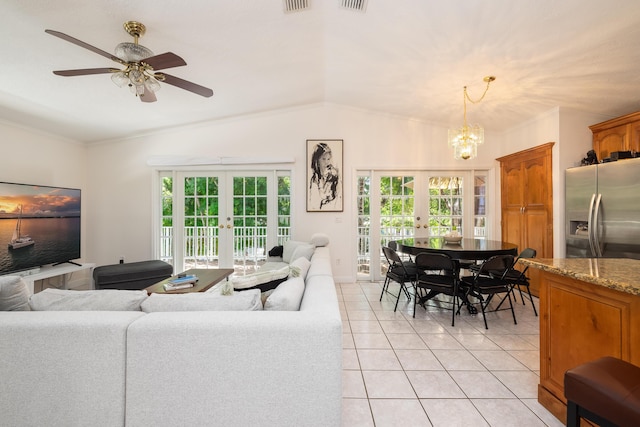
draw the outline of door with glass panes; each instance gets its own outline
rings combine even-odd
[[[431,171],[363,171],[358,173],[357,195],[358,225],[358,256],[357,275],[360,280],[383,280],[388,266],[380,249],[391,241],[415,237],[441,236],[455,229],[466,237],[476,237],[483,238],[485,234],[485,199],[486,173]]]
[[[280,173],[276,171],[261,171],[251,172],[178,172],[172,189],[173,201],[172,223],[180,226],[171,227],[173,260],[175,271],[183,271],[192,268],[234,268],[239,274],[252,272],[265,262],[270,248],[284,241],[290,235],[290,184],[289,173]]]

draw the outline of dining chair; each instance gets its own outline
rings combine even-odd
[[[530,290],[530,285],[528,276],[526,274],[528,270],[528,266],[521,270],[517,269],[516,266],[519,260],[524,258],[526,259],[535,258],[536,254],[536,250],[531,248],[525,248],[518,256],[511,267],[504,272],[501,278],[511,283],[512,287],[512,292],[514,295],[514,300],[516,299],[514,291],[515,291],[516,286],[520,294],[523,305],[525,305],[522,289],[524,287],[529,297],[535,316],[538,316],[536,308]]]
[[[465,276],[460,278],[460,286],[463,287],[467,297],[471,296],[478,299],[484,320],[485,328],[488,329],[486,313],[495,311],[506,310],[506,308],[500,310],[500,307],[505,300],[508,300],[514,323],[517,324],[517,322],[511,298],[512,286],[508,281],[494,275],[491,272],[504,271],[512,266],[514,261],[513,255],[497,255],[488,259],[481,264],[477,272],[474,272],[472,276]],[[487,310],[494,297],[499,294],[506,294],[495,309]]]
[[[387,244],[387,246],[395,251],[396,251],[403,261],[410,261],[414,262],[410,254],[408,254],[398,253],[398,246],[396,241],[390,240]]]
[[[413,315],[415,319],[416,305],[420,303],[426,310],[426,303],[440,294],[449,295],[452,300],[452,326],[455,326],[455,317],[460,311],[460,297],[458,284],[460,267],[457,261],[452,259],[449,255],[438,253],[425,253],[416,254],[415,261],[416,267],[418,271],[417,281],[415,283],[415,291]]]
[[[396,311],[401,293],[404,292],[404,293],[410,301],[411,296],[405,283],[410,283],[415,290],[415,283],[418,271],[414,262],[412,261],[403,261],[396,251],[386,246],[382,246],[382,250],[388,264],[388,267],[380,298],[380,302],[385,292],[389,293],[389,286],[392,281],[400,284],[400,289],[396,297],[396,302],[394,311]]]

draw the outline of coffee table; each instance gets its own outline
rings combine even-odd
[[[228,280],[228,278],[234,271],[234,269],[189,269],[184,272],[184,274],[197,276],[199,280],[192,287],[174,290],[165,290],[164,284],[178,277],[177,275],[176,275],[145,288],[148,294],[154,293],[163,294],[173,294],[199,292],[204,292],[212,287],[224,279]]]

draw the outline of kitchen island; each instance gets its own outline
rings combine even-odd
[[[520,259],[523,264],[540,270],[540,383],[538,389],[538,401],[564,423],[566,416],[566,401],[564,397],[564,374],[566,370],[591,360],[604,356],[614,356],[640,366],[640,260],[601,258],[596,259],[582,258],[563,259]]]

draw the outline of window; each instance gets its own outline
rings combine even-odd
[[[472,171],[388,171],[365,170],[357,172],[356,192],[357,226],[357,276],[359,280],[382,280],[387,268],[380,248],[393,240],[401,240],[407,238],[427,238],[433,236],[441,236],[455,229],[467,238],[490,238],[486,208],[488,197],[488,174],[486,170]]]
[[[160,172],[160,223],[158,252],[159,258],[172,264],[176,272],[192,268],[233,268],[239,273],[250,273],[266,262],[269,249],[291,237],[291,184],[290,171],[198,171],[194,172]]]
[[[476,174],[474,177],[474,238],[484,239],[487,234],[486,201],[487,179],[485,175]]]
[[[359,175],[357,178],[357,242],[358,249],[357,260],[357,274],[362,275],[360,274],[369,275],[369,262],[371,242],[370,230],[371,224],[371,197],[370,193],[371,185],[371,179],[369,175]]]
[[[455,230],[463,235],[463,178],[458,176],[439,176],[429,178],[429,234],[433,236],[442,236],[451,231]]]

